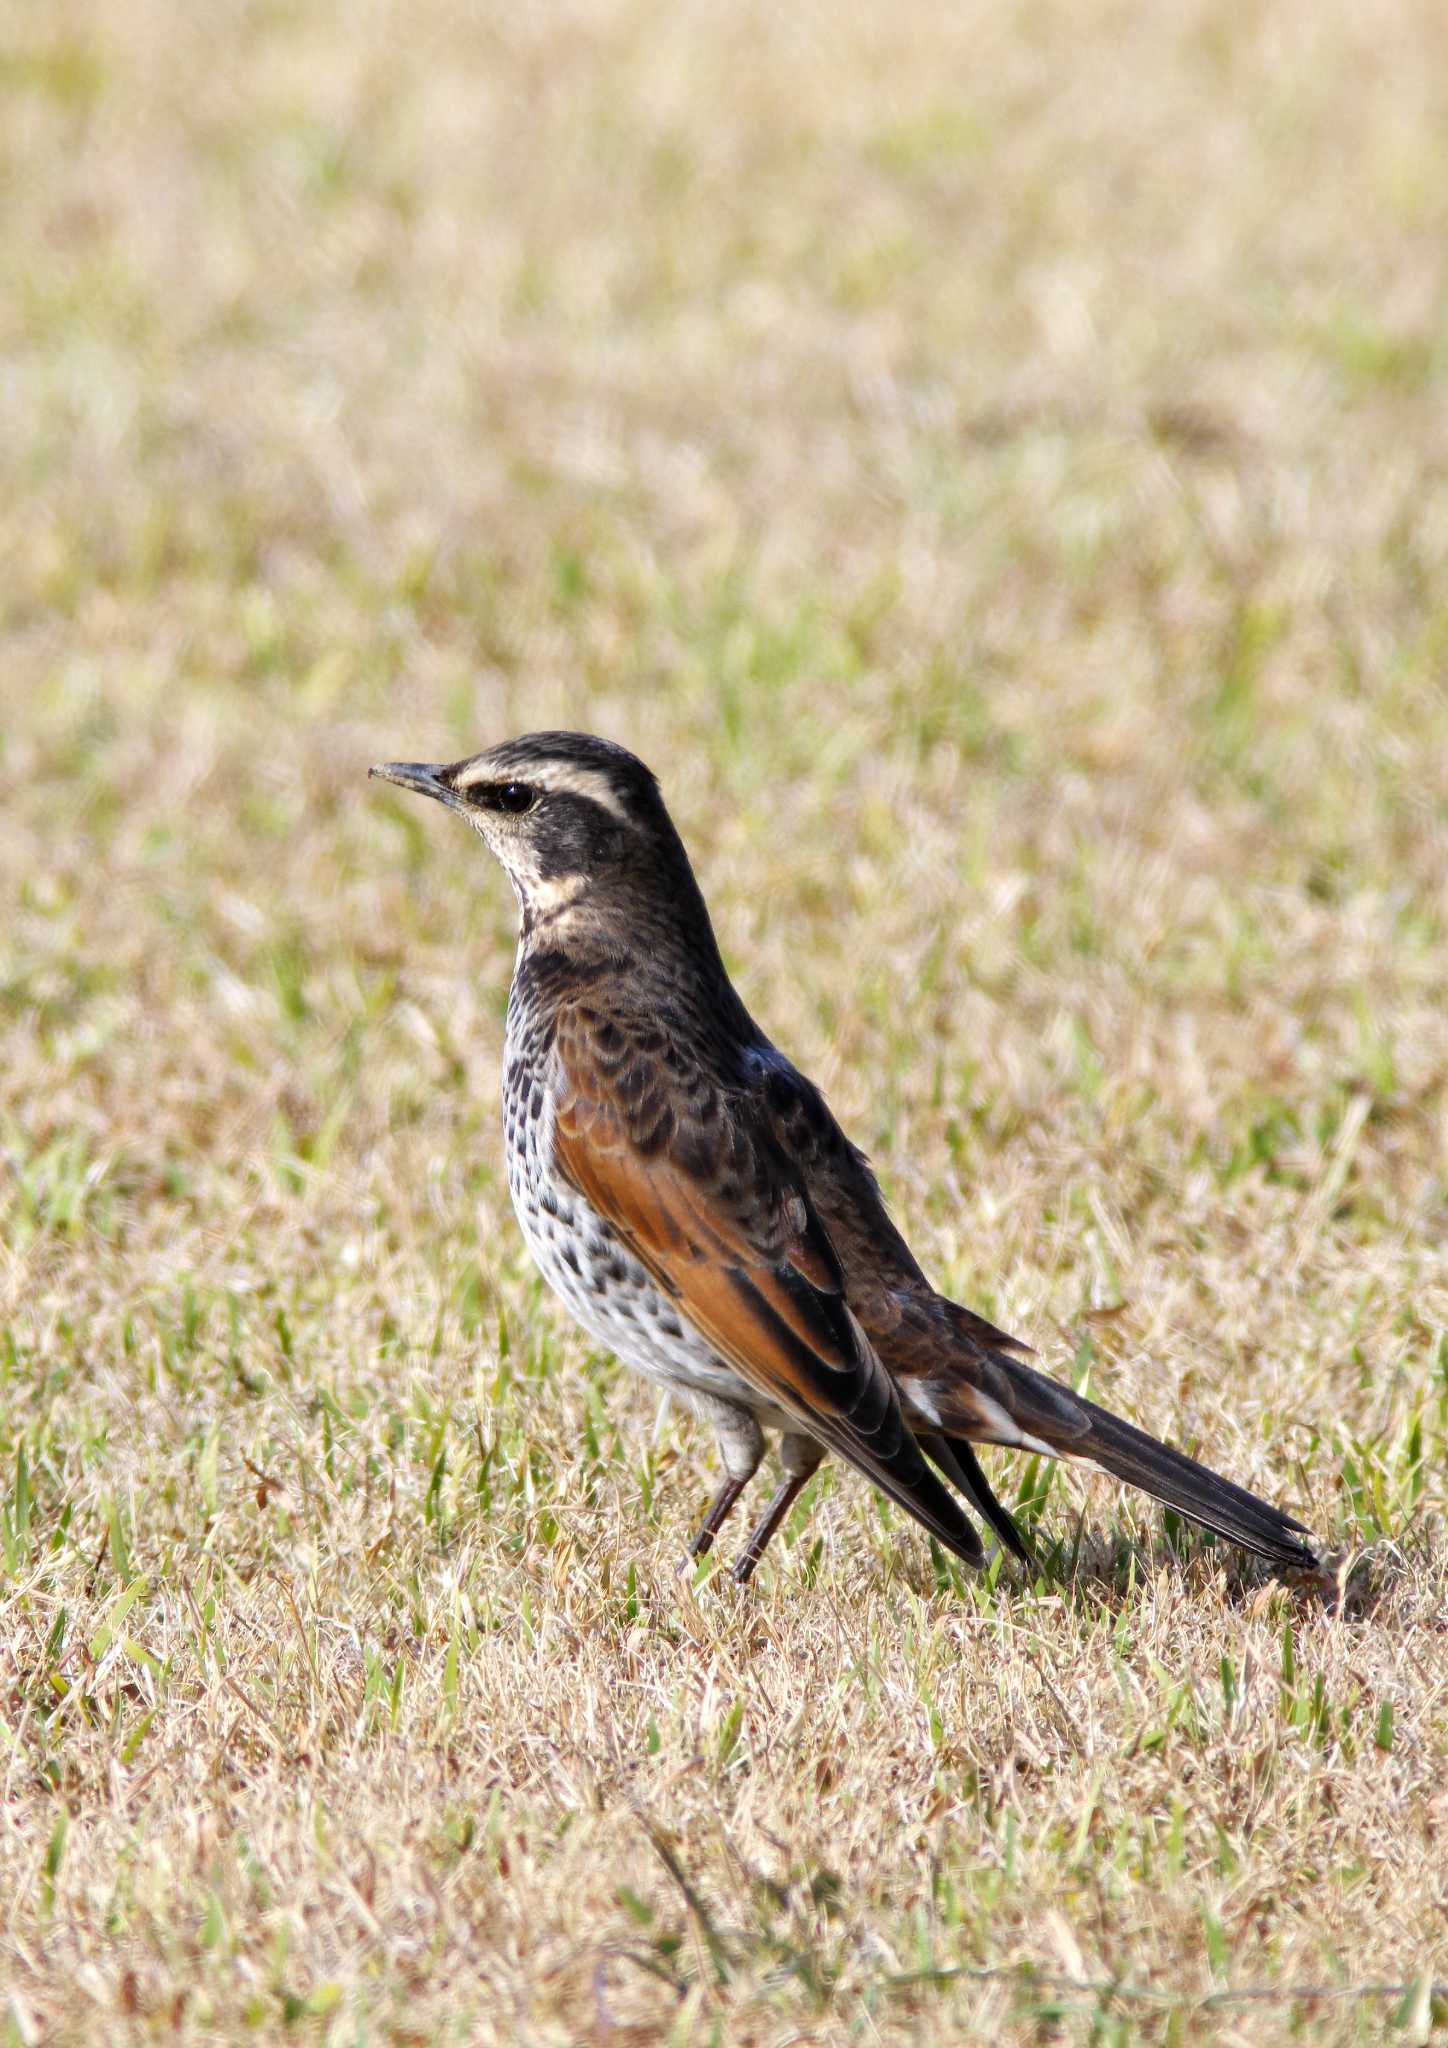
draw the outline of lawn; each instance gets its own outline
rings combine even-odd
[[[0,2043],[715,2044],[1425,2042],[1448,2011],[1448,13],[1410,0],[1043,0],[1005,9],[585,0],[534,5],[10,0],[0,65]],[[926,1269],[1079,1385],[1309,1520],[1332,1563],[1325,1589],[1286,1585],[1105,1479],[986,1454],[1053,1569],[966,1576],[847,1471],[819,1475],[749,1589],[675,1566],[718,1474],[712,1439],[590,1347],[534,1276],[507,1206],[497,1096],[514,908],[502,878],[456,821],[364,779],[377,758],[447,758],[549,724],[622,739],[660,771],[745,999],[867,1149]]]

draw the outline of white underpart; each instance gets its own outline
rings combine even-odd
[[[1060,1454],[1054,1448],[1019,1427],[1000,1404],[978,1389],[972,1389],[972,1398],[982,1419],[991,1433],[992,1439],[1004,1445],[1023,1449],[1054,1458]],[[913,1378],[902,1383],[911,1408],[935,1429],[959,1435],[958,1425],[946,1421],[942,1414],[939,1402],[929,1388]]]
[[[551,1170],[554,1112],[548,1100],[537,1119],[527,1119],[521,1147],[509,1146],[508,1175],[515,1214],[539,1270],[581,1325],[626,1365],[671,1393],[721,1400],[752,1411],[763,1426],[787,1431],[798,1426],[724,1361],[652,1279],[585,1197]],[[534,1161],[548,1162],[547,1179],[555,1215],[542,1199]]]
[[[1020,1429],[1003,1407],[978,1389],[973,1391],[976,1403],[997,1440],[1003,1444],[1024,1449],[1053,1458],[1059,1455],[1053,1447],[1040,1439]]]

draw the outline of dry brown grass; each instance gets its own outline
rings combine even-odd
[[[435,2042],[1423,2041],[1447,1970],[1448,875],[1448,16],[1410,0],[831,10],[608,1],[519,9],[48,3],[10,8],[0,75],[0,351],[0,694],[0,2040]],[[1343,1564],[1340,1606],[1290,1592],[1103,1481],[1057,1476],[1037,1525],[1061,1544],[1062,1583],[963,1582],[851,1478],[825,1474],[748,1596],[672,1576],[713,1458],[542,1299],[507,1212],[495,1112],[512,910],[472,843],[361,780],[377,756],[445,756],[547,722],[619,736],[662,770],[749,1001],[869,1147],[930,1269],[1119,1407],[1306,1514]]]

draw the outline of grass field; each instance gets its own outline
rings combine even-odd
[[[1413,0],[1041,0],[1006,10],[586,0],[552,6],[11,1],[0,76],[0,2042],[734,2044],[1424,2042],[1448,2013],[1448,14]],[[674,1568],[715,1476],[713,1443],[595,1352],[540,1290],[507,1210],[497,1077],[514,913],[502,879],[456,822],[363,780],[375,758],[446,758],[551,723],[621,738],[661,771],[746,999],[865,1145],[930,1272],[1110,1404],[1304,1515],[1334,1560],[1335,1593],[1287,1587],[1106,1481],[991,1458],[1058,1570],[966,1580],[848,1473],[822,1473],[748,1593]]]

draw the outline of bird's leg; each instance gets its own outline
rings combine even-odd
[[[704,1556],[712,1548],[716,1535],[763,1459],[764,1436],[751,1410],[712,1396],[695,1395],[691,1401],[697,1413],[714,1424],[725,1473],[680,1569],[686,1568],[689,1561]]]
[[[781,1440],[781,1459],[786,1475],[753,1529],[743,1550],[732,1568],[733,1577],[740,1584],[747,1583],[764,1552],[802,1490],[817,1469],[823,1457],[823,1448],[811,1438],[787,1433]]]
[[[708,1553],[719,1530],[748,1483],[748,1479],[726,1476],[714,1495],[706,1515],[689,1549],[689,1558],[698,1558]]]

